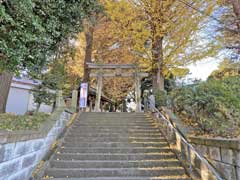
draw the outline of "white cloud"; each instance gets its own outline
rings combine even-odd
[[[206,60],[200,61],[196,63],[189,65],[188,68],[190,69],[190,73],[187,77],[187,78],[196,79],[206,80],[211,73],[215,70],[218,69],[219,63],[223,60],[217,60],[214,58],[207,58]]]

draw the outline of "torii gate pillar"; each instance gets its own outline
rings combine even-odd
[[[103,76],[101,72],[98,74],[97,81],[97,89],[96,96],[95,107],[94,111],[97,112],[101,112],[101,110],[100,106],[102,93],[103,81]]]
[[[141,108],[141,81],[139,76],[137,72],[135,75],[135,93],[136,107],[136,112],[140,112],[142,111]]]

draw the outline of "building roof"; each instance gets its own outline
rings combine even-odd
[[[11,85],[12,88],[15,88],[28,90],[32,90],[32,89],[42,83],[40,82],[42,81],[27,78],[15,77],[13,77]]]
[[[40,82],[42,81],[33,79],[25,78],[17,77],[13,77],[12,82],[14,83],[27,85],[36,86],[40,84],[42,83]]]
[[[13,77],[11,87],[19,88],[24,89],[30,90],[36,86],[40,85],[41,83],[41,81],[39,80],[27,78],[15,77]],[[113,103],[115,102],[103,94],[102,95],[102,100],[112,103]],[[96,97],[96,89],[92,87],[90,87],[89,94],[91,95],[95,95]]]
[[[102,93],[101,99],[108,102],[113,103],[115,103],[113,100],[103,94]],[[96,96],[96,89],[92,87],[90,87],[89,92],[90,95],[92,95]]]

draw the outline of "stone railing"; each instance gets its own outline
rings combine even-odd
[[[155,113],[153,114],[157,123],[161,130],[161,131],[164,135],[168,141],[172,150],[174,151],[178,158],[182,163],[189,175],[195,180],[224,180],[224,179],[208,161],[202,156],[198,152],[193,145],[189,143],[179,129],[176,128],[173,123],[169,120],[160,112],[156,109],[155,108]]]
[[[54,143],[63,132],[67,125],[73,117],[73,112],[70,110],[68,110],[64,107],[62,97],[61,98],[61,91],[58,96],[57,104],[57,108],[51,115],[45,123],[36,131],[19,131],[9,132],[1,130],[0,133],[0,180],[28,180],[31,176],[34,170],[51,148]]]
[[[230,180],[240,180],[240,139],[230,139],[218,138],[192,137],[188,137],[189,141],[194,145],[195,149],[211,163],[219,172],[225,179]]]
[[[233,139],[215,138],[197,137],[188,135],[188,133],[191,129],[183,124],[170,110],[163,107],[163,113],[164,115],[175,128],[178,129],[181,134],[186,138],[188,142],[192,144],[194,148],[198,152],[200,156],[204,157],[216,170],[221,176],[223,179],[230,180],[240,180],[240,139]],[[199,173],[200,167],[200,161],[196,160],[195,159],[194,165],[195,163]]]

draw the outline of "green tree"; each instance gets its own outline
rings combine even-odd
[[[30,72],[40,73],[42,67],[54,59],[55,52],[60,51],[64,44],[68,43],[69,39],[74,38],[77,33],[83,30],[82,22],[86,17],[94,12],[100,11],[101,9],[97,1],[93,0],[55,0],[51,1],[33,0],[2,0],[0,3],[0,112],[4,112],[12,75],[23,70]]]
[[[49,105],[53,104],[55,102],[56,96],[56,95],[55,91],[64,89],[65,79],[66,81],[65,70],[65,65],[64,58],[60,59],[58,59],[53,62],[49,67],[49,71],[47,73],[43,74],[41,78],[39,78],[43,81],[33,90],[34,100],[37,104],[36,112],[37,110],[37,113],[42,103]]]
[[[37,105],[36,112],[38,112],[41,105],[43,103],[47,105],[50,105],[54,103],[56,98],[56,97],[55,93],[51,92],[51,90],[49,89],[47,89],[46,84],[42,85],[39,85],[38,87],[34,89],[33,93],[34,97],[34,101]]]
[[[240,135],[239,126],[240,128],[240,123],[239,119],[240,115],[240,94],[239,90],[240,86],[239,77],[235,76],[231,77],[225,77],[221,79],[210,79],[205,82],[201,82],[195,85],[190,85],[179,88],[174,89],[169,95],[171,101],[171,107],[178,116],[187,124],[196,128],[194,133],[209,134],[215,136],[236,137]]]

